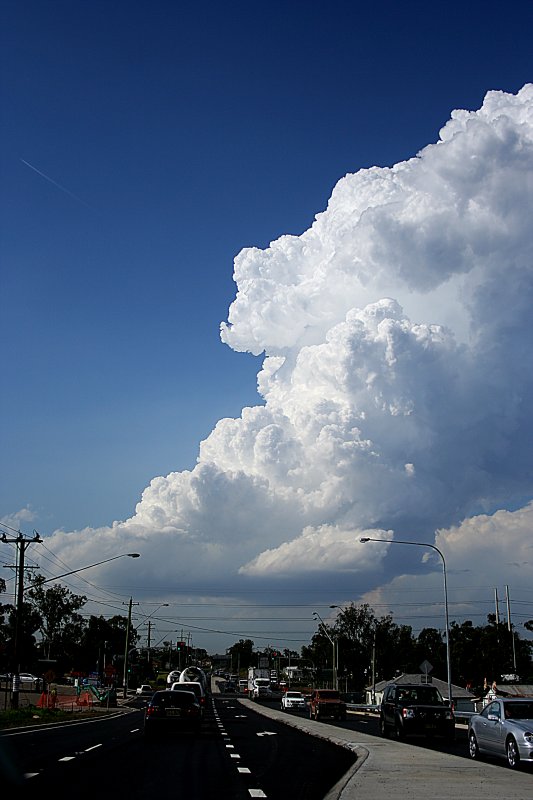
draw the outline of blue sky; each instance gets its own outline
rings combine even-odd
[[[516,94],[531,78],[532,3],[458,2],[437,6],[419,2],[244,3],[98,2],[23,2],[3,2],[1,12],[2,134],[1,160],[3,385],[0,517],[29,533],[35,527],[43,535],[105,526],[131,518],[145,488],[156,477],[194,469],[200,448],[220,419],[240,417],[242,409],[265,403],[255,386],[263,358],[241,337],[232,349],[221,341],[219,328],[237,294],[232,261],[243,248],[266,248],[285,233],[300,237],[326,208],[334,186],[347,174],[406,161],[435,141],[454,109],[478,110],[489,90]],[[443,517],[442,524],[458,523],[471,512],[517,506],[516,493],[501,490],[484,506],[482,492],[474,493],[456,515]],[[376,513],[372,521],[388,530],[392,520]],[[530,499],[525,487],[516,487],[521,499]]]

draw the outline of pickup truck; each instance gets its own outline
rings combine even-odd
[[[309,717],[317,721],[326,717],[342,720],[346,720],[346,703],[341,699],[340,694],[337,690],[323,689],[317,689],[312,692],[309,701]]]
[[[412,735],[417,735],[429,738],[440,736],[452,741],[455,737],[455,719],[453,710],[448,701],[444,700],[436,686],[428,684],[393,684],[388,685],[385,689],[380,707],[379,729],[382,736],[386,737],[390,734],[399,739]]]

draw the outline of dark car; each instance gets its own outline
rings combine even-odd
[[[385,689],[380,708],[380,719],[379,723],[381,736],[392,734],[398,739],[413,735],[424,736],[428,738],[435,736],[443,737],[451,741],[455,738],[455,719],[453,711],[448,702],[443,699],[437,687],[429,684],[390,684]]]
[[[191,692],[187,692],[167,690],[155,691],[146,707],[144,718],[144,732],[146,737],[170,732],[187,730],[198,731],[200,728],[202,716],[200,705],[195,695]]]

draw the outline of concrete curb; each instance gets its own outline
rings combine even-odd
[[[357,756],[356,763],[330,791],[324,800],[360,800],[365,797],[374,800],[390,800],[393,796],[406,800],[454,800],[461,797],[470,800],[533,800],[533,764],[516,771],[510,771],[502,761],[475,761],[429,747],[418,746],[414,743],[397,741],[295,716],[270,708],[263,704],[239,698],[239,703],[263,715],[340,746],[350,748]]]

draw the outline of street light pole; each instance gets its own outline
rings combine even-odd
[[[40,585],[68,576],[93,567],[98,566],[123,557],[139,558],[140,554],[136,553],[127,553],[112,557],[96,563],[67,572],[40,582]]]
[[[19,704],[19,677],[20,667],[19,663],[20,657],[20,630],[22,617],[24,586],[24,555],[26,547],[33,542],[43,543],[38,533],[34,531],[34,538],[30,540],[25,539],[19,531],[16,539],[8,539],[4,532],[0,538],[0,542],[9,543],[16,543],[19,549],[18,583],[15,622],[13,665],[13,688],[11,704],[13,709],[17,709]],[[127,553],[118,555],[102,561],[72,570],[57,576],[40,581],[40,587],[44,584],[108,562],[119,558],[126,557],[138,558],[141,554],[135,553]]]
[[[336,653],[335,642],[329,634],[326,627],[324,621],[317,611],[313,612],[315,619],[318,618],[322,624],[323,630],[326,636],[329,640],[332,645],[332,680],[333,688],[338,689],[338,682],[336,660]]]
[[[400,544],[418,546],[434,549],[439,555],[442,560],[443,567],[444,589],[445,615],[446,644],[447,666],[448,699],[451,707],[453,702],[452,694],[451,671],[450,646],[448,601],[447,584],[446,564],[444,556],[440,549],[434,545],[420,542],[397,540],[392,540],[380,539],[369,537],[364,537],[359,540],[363,543],[370,541],[389,544]]]

